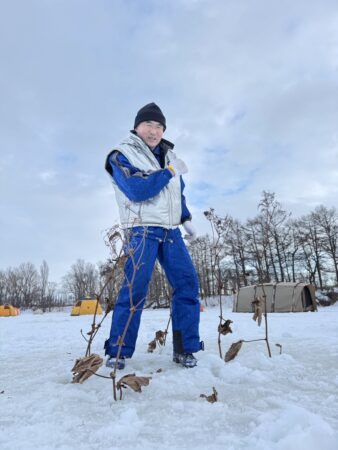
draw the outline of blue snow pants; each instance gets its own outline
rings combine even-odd
[[[172,303],[172,316],[173,344],[174,352],[181,353],[192,353],[203,349],[203,343],[199,339],[200,304],[198,298],[198,277],[183,239],[179,228],[167,230],[161,227],[135,227],[128,230],[128,237],[125,251],[128,256],[124,270],[124,279],[113,313],[111,330],[109,339],[105,343],[105,353],[113,357],[117,355],[119,339],[122,335],[129,317],[131,304],[128,283],[134,278],[132,285],[132,304],[137,307],[127,331],[120,355],[129,358],[133,355],[135,348],[143,306],[145,301],[154,266],[157,258],[162,266],[173,290]],[[129,257],[131,249],[133,253],[133,258]],[[133,269],[136,262],[138,270]]]

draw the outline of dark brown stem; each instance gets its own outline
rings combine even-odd
[[[131,309],[127,322],[124,329],[123,333],[121,337],[119,337],[118,348],[116,359],[113,371],[114,375],[115,377],[116,375],[116,374],[118,363],[121,354],[123,343],[124,345],[124,340],[129,327],[130,323],[135,312],[135,308]]]
[[[116,386],[115,375],[116,374],[112,373],[110,374],[113,382],[113,392],[114,400],[117,401],[116,390]]]
[[[100,374],[98,374],[90,369],[85,369],[87,370],[93,374],[94,375],[98,377],[99,377],[111,380],[111,379],[110,375],[108,378],[108,376],[104,376]]]
[[[221,286],[220,276],[221,276],[220,272],[220,268],[218,266],[218,278],[219,296],[220,314],[219,318],[220,318],[219,326],[219,330],[222,329],[221,328],[223,317],[222,303]],[[221,335],[220,330],[218,333],[218,343],[220,358],[223,359],[222,355],[221,340]]]
[[[96,318],[98,307],[99,302],[99,298],[97,297],[96,301],[96,305],[94,314],[93,321],[91,327],[92,327],[91,332],[91,334],[89,338],[86,352],[85,356],[90,356],[91,352],[91,346],[93,339],[94,335],[95,337],[96,323]]]
[[[269,356],[270,358],[272,357],[269,343],[268,336],[268,329],[267,310],[267,303],[266,299],[267,299],[266,293],[262,282],[263,297],[264,299],[264,309],[265,327],[265,338]]]
[[[118,364],[119,358],[120,358],[125,337],[134,314],[137,310],[138,306],[141,304],[144,299],[140,300],[137,305],[134,305],[133,300],[133,294],[132,290],[134,281],[135,279],[136,273],[140,266],[139,264],[142,259],[143,254],[145,247],[145,232],[143,238],[140,245],[144,246],[143,247],[137,262],[135,262],[134,253],[136,249],[131,249],[128,254],[133,266],[133,271],[132,275],[131,280],[126,279],[129,291],[130,307],[130,313],[127,322],[123,331],[122,336],[119,336],[117,344],[118,344],[118,349],[117,351],[115,364],[111,376],[113,379],[113,386],[114,400],[117,401],[116,389],[116,385],[115,381]],[[120,388],[120,401],[122,398],[122,388]],[[126,242],[128,247],[129,240]]]
[[[267,314],[265,311],[264,315],[265,319],[265,330],[266,336],[265,338],[268,351],[269,356],[270,358],[272,357],[269,343],[268,336],[268,327]],[[266,307],[265,305],[265,309],[266,311]]]
[[[221,334],[219,331],[218,336],[218,345],[220,358],[223,359],[222,355],[221,340]]]
[[[169,319],[165,330],[164,345],[163,343],[164,347],[166,343],[166,340],[168,332],[169,325],[171,320],[172,313],[171,306],[170,308],[170,312]]]
[[[82,329],[81,328],[80,332],[85,341],[88,343],[88,339],[84,336]]]
[[[133,285],[135,279],[136,273],[139,267],[139,262],[141,261],[145,246],[145,234],[142,240],[143,248],[139,257],[137,263],[135,263],[134,252],[130,250],[128,256],[131,260],[133,265],[133,273],[130,282],[127,278],[128,290],[129,288],[130,308],[130,313],[122,335],[118,344],[118,350],[115,363],[114,370],[115,375],[116,373],[117,367],[123,344],[124,344],[124,340],[134,313],[136,312],[136,308],[142,303],[143,299],[141,299],[139,303],[135,306],[133,303],[133,295],[132,291]]]
[[[91,334],[89,340],[87,341],[88,343],[85,356],[90,356],[91,349],[91,345],[102,323],[108,314],[106,312],[104,316],[97,326],[96,325],[96,319],[99,302],[103,294],[104,290],[115,274],[115,271],[113,270],[101,289],[100,293],[97,296],[96,305],[93,320],[91,327]]]

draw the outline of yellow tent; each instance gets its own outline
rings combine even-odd
[[[71,316],[86,315],[94,314],[96,308],[97,300],[96,298],[84,297],[86,298],[79,299],[75,305],[73,307],[71,312]],[[102,314],[102,308],[100,304],[98,304],[97,309],[97,314]]]
[[[0,305],[0,316],[3,317],[16,316],[20,314],[20,309],[8,304],[4,304],[6,305]]]

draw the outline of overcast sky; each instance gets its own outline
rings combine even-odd
[[[132,128],[137,109],[153,100],[161,107],[167,119],[166,138],[174,142],[177,153],[189,165],[189,172],[185,177],[187,201],[200,234],[209,230],[202,211],[213,206],[220,215],[230,214],[241,220],[255,216],[262,190],[274,191],[279,201],[297,218],[319,205],[338,206],[338,6],[337,0],[232,0],[0,0],[0,195],[0,270],[31,260],[38,267],[44,258],[50,266],[50,279],[58,282],[78,257],[94,263],[110,256],[103,242],[104,231],[118,220],[113,189],[104,168],[105,156]]]

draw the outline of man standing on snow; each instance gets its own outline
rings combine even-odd
[[[132,286],[132,297],[133,305],[138,305],[128,329],[117,365],[119,369],[125,368],[125,358],[131,358],[134,351],[143,307],[155,262],[157,258],[164,270],[173,291],[172,303],[173,361],[187,367],[195,367],[198,361],[192,354],[204,348],[199,338],[200,305],[198,298],[198,280],[196,272],[178,226],[182,224],[186,232],[185,239],[192,240],[196,238],[196,232],[191,223],[191,217],[183,194],[184,184],[182,177],[188,170],[184,162],[176,157],[173,151],[174,144],[162,138],[166,127],[166,120],[160,108],[154,103],[149,103],[140,109],[135,118],[134,127],[129,136],[113,149],[107,157],[105,167],[111,176],[119,209],[121,224],[127,236],[127,255],[133,250],[133,259],[129,256],[125,265],[125,277],[113,313],[110,337],[105,343],[105,352],[108,357],[106,364],[109,368],[115,365],[119,342],[125,328],[130,312],[130,299],[127,281],[132,279],[134,270],[133,260],[139,263]]]

